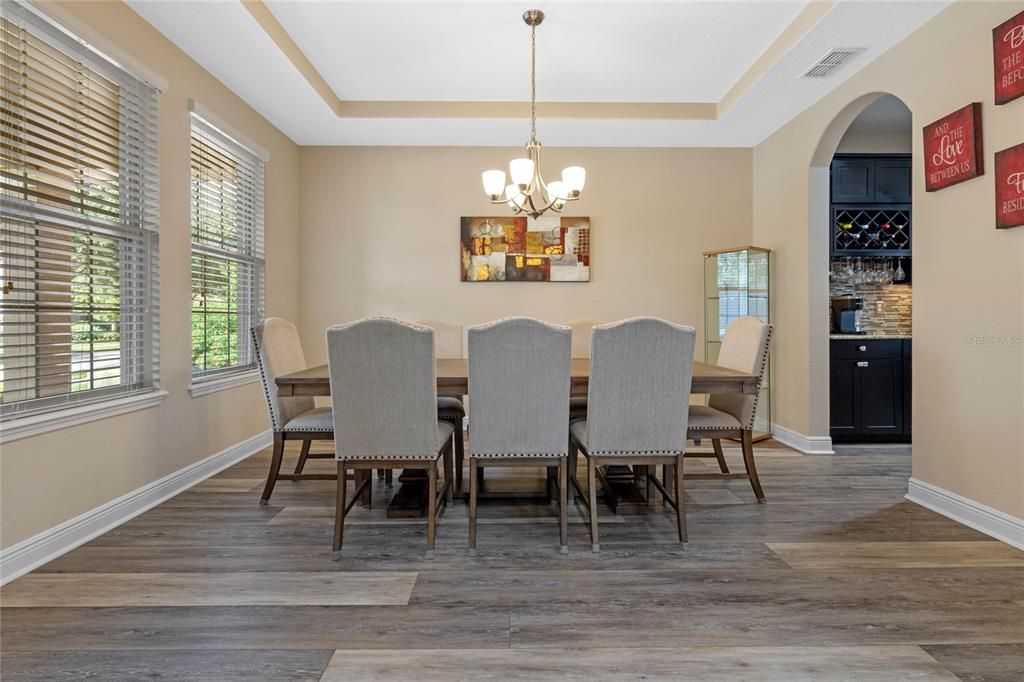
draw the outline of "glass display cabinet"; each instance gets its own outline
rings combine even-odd
[[[745,316],[754,316],[765,322],[770,322],[770,249],[752,246],[737,247],[704,251],[705,327],[705,358],[708,363],[716,363],[723,336],[728,325],[735,319]],[[755,422],[755,440],[763,440],[770,437],[772,420],[771,391],[771,359],[770,354],[761,388]]]

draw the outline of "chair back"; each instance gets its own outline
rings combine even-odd
[[[269,317],[251,328],[258,366],[273,430],[278,432],[293,418],[314,408],[315,402],[313,397],[278,397],[276,380],[279,376],[306,369],[307,364],[295,324],[281,318]]]
[[[594,318],[579,318],[566,323],[572,329],[572,351],[571,353],[573,358],[590,358],[591,350],[591,336],[593,327],[606,323],[607,321]]]
[[[730,323],[725,332],[716,363],[720,366],[750,374],[762,379],[767,363],[767,359],[773,329],[771,325],[753,316],[746,316],[737,319]],[[708,402],[709,406],[732,415],[737,418],[743,428],[749,430],[753,430],[758,398],[758,394],[712,394]]]
[[[438,359],[460,359],[465,357],[464,329],[463,325],[431,320],[421,320],[417,324],[434,329],[435,354]]]
[[[588,400],[587,437],[589,452],[597,454],[681,454],[685,447],[696,332],[693,328],[654,318],[639,317],[594,327]]]
[[[469,395],[474,408],[470,424],[470,450],[472,455],[519,455],[524,456],[563,455],[567,453],[570,383],[571,331],[568,327],[553,325],[532,318],[515,317],[469,328]]]
[[[342,325],[328,327],[326,334],[337,459],[418,459],[430,457],[438,451],[438,434],[433,329],[386,318],[369,318]]]

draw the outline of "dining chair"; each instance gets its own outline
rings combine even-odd
[[[437,400],[438,418],[453,425],[455,456],[455,489],[461,492],[463,478],[464,456],[464,424],[466,413],[466,406],[460,398],[448,396],[439,396]],[[465,357],[464,330],[463,325],[431,320],[417,322],[434,330],[435,356],[440,359],[460,359]]]
[[[421,469],[428,473],[427,558],[433,558],[438,511],[452,500],[452,424],[438,419],[433,329],[387,318],[369,318],[346,324],[329,327],[326,334],[338,477],[332,559],[339,560],[341,556],[345,518],[356,500],[366,493],[369,504],[369,476],[357,481],[351,501],[346,501],[346,472],[379,469]],[[438,461],[443,457],[444,483],[438,492]]]
[[[685,550],[688,541],[685,516],[683,468],[687,429],[686,418],[691,385],[696,332],[693,328],[650,317],[639,317],[593,327],[587,419],[570,424],[571,445],[569,456],[570,479],[588,511],[592,551],[599,552],[597,485],[601,465],[647,466],[649,480],[676,511],[679,540]],[[588,485],[585,495],[576,477],[576,459],[579,452],[586,456]],[[655,474],[657,465],[663,465],[663,480],[674,479],[673,492]]]
[[[559,501],[560,553],[567,554],[567,471],[571,345],[571,332],[568,327],[553,325],[532,318],[513,317],[469,328],[469,394],[473,407],[469,445],[470,484],[469,553],[475,556],[477,531],[478,467],[544,466],[549,472],[557,465],[557,486]]]
[[[758,502],[765,503],[765,497],[757,472],[754,458],[752,437],[759,394],[711,394],[706,405],[690,405],[689,410],[687,439],[711,439],[715,457],[718,461],[723,477],[737,477],[748,478]],[[737,319],[729,324],[723,337],[716,364],[720,366],[757,376],[759,388],[765,372],[774,327],[753,316],[745,316]],[[746,474],[730,474],[721,445],[721,438],[740,438]],[[695,457],[710,456],[700,452],[686,455]]]
[[[594,318],[579,318],[566,323],[571,328],[572,338],[572,348],[571,353],[573,358],[591,358],[591,336],[593,327],[606,323],[606,321]],[[570,420],[574,421],[586,418],[587,410],[587,396],[571,396],[570,401]]]
[[[332,453],[310,453],[312,440],[334,440],[334,434],[330,407],[317,408],[313,397],[282,397],[278,395],[276,381],[278,376],[305,369],[307,365],[296,327],[290,322],[281,318],[271,317],[252,327],[251,333],[256,353],[257,365],[265,396],[273,432],[273,448],[270,468],[260,503],[267,505],[278,479],[293,480],[333,480],[335,474],[304,474],[303,470],[308,458],[334,458]],[[293,474],[280,474],[285,444],[287,440],[302,440],[301,451]]]

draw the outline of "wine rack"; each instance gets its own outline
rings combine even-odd
[[[882,208],[855,206],[832,205],[832,232],[831,253],[836,256],[890,256],[894,257],[911,255],[911,211],[909,207],[890,207]]]

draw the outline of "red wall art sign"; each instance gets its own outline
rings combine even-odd
[[[924,127],[924,165],[926,188],[928,192],[939,190],[984,174],[982,139],[981,104],[976,102],[952,113]]]
[[[993,30],[993,41],[995,88],[995,103],[999,105],[1007,103],[1024,95],[1024,10]]]
[[[996,203],[996,227],[1001,229],[1024,225],[1024,143],[995,153]]]

